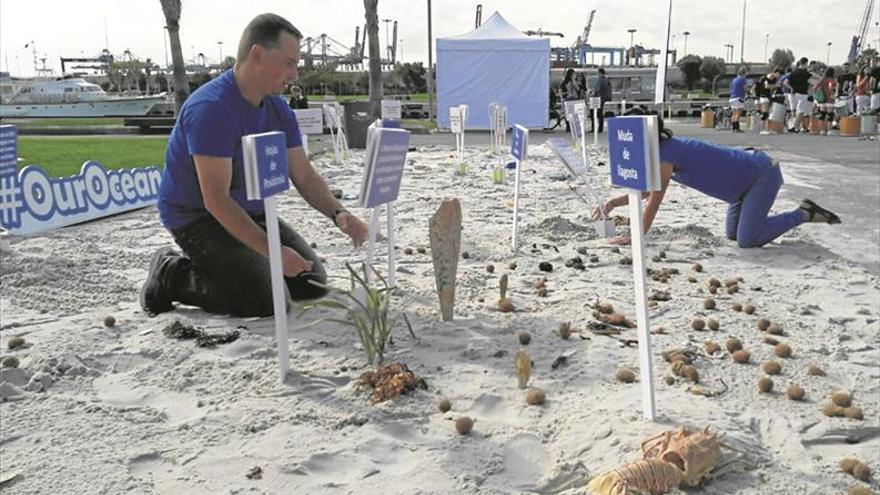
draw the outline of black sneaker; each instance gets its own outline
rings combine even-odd
[[[171,248],[161,248],[153,254],[150,262],[147,279],[141,289],[139,298],[142,309],[147,313],[154,315],[170,311],[174,309],[171,298],[167,291],[163,285],[163,276],[168,260],[179,255]]]
[[[817,223],[840,224],[841,220],[836,214],[819,206],[809,199],[804,199],[800,206],[800,208],[807,212],[808,216],[807,222]]]

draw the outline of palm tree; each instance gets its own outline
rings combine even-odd
[[[375,117],[380,116],[381,102],[383,95],[382,77],[381,56],[379,45],[377,5],[378,0],[364,0],[366,23],[367,27],[369,51],[369,92],[370,108],[371,114]]]
[[[170,41],[171,49],[173,72],[173,82],[175,97],[176,113],[178,113],[189,94],[189,87],[184,64],[181,45],[179,35],[179,21],[181,13],[181,0],[160,0],[162,8],[166,21],[165,27],[168,31]]]

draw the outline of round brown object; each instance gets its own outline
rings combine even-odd
[[[740,312],[743,310],[743,306],[739,303],[735,303],[732,305],[732,309],[736,312]]]
[[[503,298],[498,301],[497,307],[500,312],[513,312],[515,308],[511,299],[509,298]]]
[[[699,318],[697,318],[693,320],[691,325],[693,330],[700,331],[704,329],[705,327],[705,321]]]
[[[844,409],[844,416],[851,419],[863,420],[863,413],[860,407],[855,406],[851,406]]]
[[[692,269],[696,272],[702,272],[703,268],[701,264],[697,263],[695,263],[692,267]]]
[[[717,294],[717,287],[713,286],[709,286],[707,289],[709,293],[714,295]]]
[[[784,334],[782,329],[779,325],[775,324],[771,324],[766,330],[766,332],[772,335],[780,335]]]
[[[691,283],[696,283],[697,281],[697,279],[696,278],[692,276],[688,276],[688,282]]]
[[[437,404],[438,410],[442,413],[448,412],[451,408],[452,406],[451,402],[448,398],[444,397],[439,400]]]
[[[847,495],[876,495],[878,494],[868,487],[863,485],[858,485],[851,488],[847,493]]]
[[[725,345],[726,349],[731,353],[737,352],[743,348],[741,341],[735,338],[731,337],[726,340]]]
[[[110,327],[114,327],[116,323],[116,320],[114,316],[110,315],[109,315],[104,318],[103,322],[104,326],[110,328]]]
[[[776,346],[774,345],[780,344],[778,340],[772,337],[765,337],[762,341],[766,344]]]
[[[706,298],[703,303],[704,308],[708,310],[715,309],[716,305],[715,300],[712,298]]]
[[[426,248],[422,247],[419,247],[416,249],[417,253],[422,254],[426,254]]]
[[[538,388],[532,388],[527,391],[526,398],[526,402],[530,405],[540,405],[544,403],[546,399],[545,393],[542,389]]]
[[[631,383],[635,381],[635,374],[633,370],[626,368],[620,368],[615,374],[615,378],[619,381],[625,383]]]
[[[728,289],[726,289],[727,294],[731,295],[739,292],[739,287],[738,285],[734,285],[726,288]]]
[[[797,385],[790,385],[787,389],[786,393],[787,397],[791,400],[798,401],[802,400],[805,396],[805,390],[801,387]]]
[[[404,249],[404,254],[407,255],[411,255],[413,254],[413,250],[410,248],[408,247]]]
[[[468,434],[472,430],[474,422],[470,417],[462,416],[457,418],[455,422],[455,426],[456,430],[459,434],[464,435]]]
[[[617,325],[618,326],[626,324],[626,318],[623,314],[617,313],[612,313],[608,318],[608,322],[613,325]]]
[[[840,417],[844,415],[844,408],[830,402],[823,406],[822,413],[827,416],[832,417]]]
[[[602,303],[598,305],[598,311],[601,313],[606,314],[610,314],[614,313],[614,308],[612,304],[610,303]]]
[[[542,278],[537,279],[533,284],[533,288],[537,289],[546,287],[546,279],[542,277]]]
[[[713,277],[712,277],[707,280],[707,285],[710,287],[721,287],[721,283],[717,278]]]
[[[469,252],[465,251],[461,253],[462,258],[465,259],[469,259],[470,257],[470,256]]]
[[[757,320],[757,326],[760,331],[766,331],[772,323],[768,320],[763,318]]]
[[[773,382],[770,378],[764,377],[759,380],[758,385],[758,389],[763,393],[770,393],[773,388]]]
[[[699,375],[697,370],[694,366],[688,365],[684,365],[681,370],[681,376],[686,379],[694,383],[699,383]]]
[[[665,382],[666,384],[671,386],[672,385],[675,383],[675,378],[671,376],[666,376],[665,378]]]
[[[711,355],[719,351],[720,351],[721,348],[719,344],[715,342],[711,341],[706,341],[704,344],[706,353],[710,355]]]
[[[870,479],[871,475],[869,466],[859,461],[853,468],[852,475],[856,478],[862,481],[867,481]]]
[[[518,333],[518,339],[521,345],[527,345],[531,342],[531,337],[529,333],[525,331]]]
[[[750,358],[750,352],[741,349],[734,352],[732,356],[734,361],[740,364],[744,364],[749,362]]]
[[[753,305],[749,304],[748,304],[744,306],[743,307],[743,312],[750,315],[754,313],[755,312],[755,308]]]
[[[494,273],[495,269],[494,265],[492,264],[490,264],[486,266],[486,271],[489,273]]]
[[[546,287],[541,287],[536,290],[536,295],[539,297],[546,297],[548,292]]]
[[[509,269],[512,270],[516,270],[516,269],[518,266],[516,262],[511,262],[509,265]]]
[[[720,326],[719,322],[717,320],[713,319],[708,319],[707,324],[707,326],[710,330],[715,331],[719,330]]]
[[[0,363],[0,367],[5,368],[18,368],[20,364],[20,360],[14,356],[5,356]]]
[[[729,278],[725,280],[724,284],[726,287],[730,287],[738,284],[739,282],[740,281],[736,278]]]
[[[670,368],[673,374],[677,376],[682,376],[682,371],[684,367],[686,364],[682,361],[673,361]]]
[[[774,346],[774,354],[780,357],[784,358],[788,358],[792,356],[792,351],[791,346],[785,343],[781,343]]]
[[[778,375],[781,371],[781,366],[778,362],[774,361],[768,361],[762,364],[762,368],[765,373],[769,375]]]
[[[812,376],[825,376],[825,373],[823,369],[817,365],[813,364],[811,364],[808,369],[808,374]]]
[[[26,342],[24,338],[20,336],[14,336],[8,340],[7,345],[9,350],[13,350],[19,347],[24,346]]]
[[[853,458],[845,458],[839,461],[839,466],[842,471],[852,475],[853,468],[861,462],[857,459]]]

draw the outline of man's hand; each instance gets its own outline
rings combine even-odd
[[[287,246],[281,246],[281,256],[283,275],[290,278],[312,269],[312,262],[306,260],[297,252],[293,249]]]
[[[346,211],[341,211],[336,217],[336,222],[338,225],[340,230],[350,237],[356,247],[361,246],[366,240],[368,233],[368,228],[366,224],[357,217]]]
[[[628,245],[632,242],[630,236],[626,235],[618,235],[606,241],[610,244],[615,245]]]
[[[595,207],[592,212],[592,220],[598,220],[603,217],[608,217],[610,213],[615,207],[611,202],[612,201],[608,201],[602,205],[600,211],[600,207]]]

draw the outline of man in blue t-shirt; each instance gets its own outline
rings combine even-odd
[[[797,209],[773,215],[768,214],[784,181],[779,164],[763,152],[730,147],[693,139],[673,137],[671,131],[664,129],[662,119],[658,117],[660,133],[660,164],[661,189],[641,195],[648,200],[643,213],[643,232],[647,233],[655,218],[671,180],[729,204],[726,222],[726,236],[743,248],[761,247],[801,224],[808,222],[834,224],[841,223],[840,217],[805,198]],[[609,200],[593,212],[593,218],[606,217],[614,208],[628,204],[628,193]],[[618,236],[609,240],[613,244],[630,244],[629,236]]]
[[[148,313],[156,314],[172,310],[174,301],[200,307],[209,312],[247,316],[267,316],[273,313],[272,294],[263,201],[248,201],[245,186],[241,140],[245,135],[278,130],[286,135],[289,172],[293,184],[308,204],[327,217],[358,246],[364,242],[368,231],[364,222],[343,208],[311,165],[304,151],[296,117],[281,96],[286,86],[296,80],[302,34],[282,16],[263,14],[253,19],[242,33],[235,66],[201,87],[189,97],[181,109],[168,143],[158,202],[159,217],[183,252],[164,247],[154,254],[140,296],[141,307]],[[283,221],[279,221],[282,269],[290,297],[296,300],[322,297],[327,291],[316,285],[326,283],[326,275],[319,259],[302,237]]]
[[[740,118],[742,114],[747,91],[748,81],[746,77],[748,70],[746,67],[741,67],[737,73],[737,77],[732,80],[730,87],[730,95],[729,104],[732,110],[731,124],[733,132],[742,132],[740,128]]]

